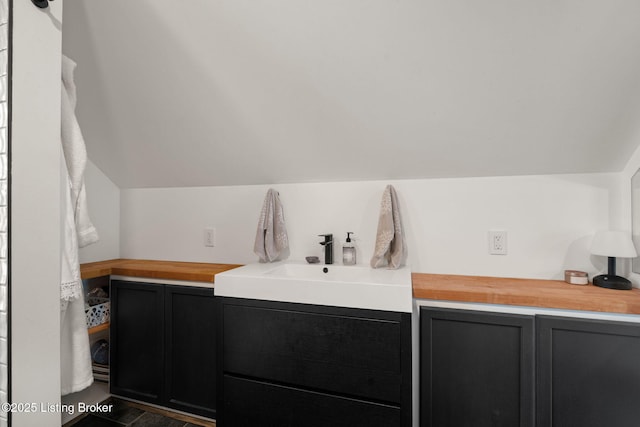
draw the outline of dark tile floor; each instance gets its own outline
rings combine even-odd
[[[65,425],[65,427],[165,427],[215,427],[215,422],[195,419],[185,416],[129,402],[115,398],[111,398],[103,403],[113,404],[113,408],[111,412],[103,413],[91,413],[78,420],[75,420]]]

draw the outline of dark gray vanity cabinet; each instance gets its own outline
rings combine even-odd
[[[115,281],[111,283],[110,366],[110,391],[114,394],[160,405],[163,399],[164,333],[164,285]]]
[[[111,301],[110,390],[112,394],[172,408],[212,418],[216,416],[216,320],[214,291],[210,288],[165,285],[113,280],[111,284]]]
[[[538,316],[536,325],[538,350],[537,423],[538,427],[602,427],[637,427],[640,423],[640,325],[633,323],[556,317]]]
[[[420,427],[453,426],[532,426],[543,427],[636,427],[640,423],[640,324],[634,323],[539,315],[531,316],[423,307],[420,311],[420,367]]]
[[[216,323],[214,289],[181,286],[165,286],[165,364],[164,377],[166,382],[165,397],[166,406],[188,412],[212,418],[216,416]]]
[[[532,427],[534,423],[534,388],[535,384],[534,361],[534,317],[508,314],[422,307],[420,311],[421,340],[420,345],[420,427],[462,426],[485,427]]]
[[[222,379],[218,397],[218,427],[253,426],[301,427],[326,426],[364,427],[379,426],[411,426],[411,314],[379,311],[229,298],[218,298],[219,374]]]

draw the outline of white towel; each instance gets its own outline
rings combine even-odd
[[[63,55],[62,60],[61,128],[62,147],[71,184],[71,200],[76,227],[79,247],[84,247],[99,240],[98,234],[90,219],[87,206],[84,176],[87,160],[86,148],[80,127],[75,116],[75,109],[77,100],[74,79],[75,62],[69,58]]]
[[[385,188],[382,198],[374,253],[370,263],[373,268],[387,267],[391,269],[396,269],[402,266],[406,260],[407,252],[406,244],[403,227],[401,219],[397,194],[393,186],[389,185]]]
[[[259,219],[254,247],[254,251],[259,257],[260,262],[271,262],[288,257],[289,244],[286,230],[282,205],[280,201],[278,192],[272,189],[269,189],[265,198]]]

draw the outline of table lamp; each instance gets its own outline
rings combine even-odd
[[[629,290],[632,288],[631,282],[625,278],[616,275],[616,257],[627,258],[635,258],[637,253],[632,241],[631,237],[628,233],[617,231],[600,231],[594,236],[591,248],[591,254],[608,257],[608,274],[597,276],[593,278],[593,285],[610,289]]]

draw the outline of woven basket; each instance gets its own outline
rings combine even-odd
[[[85,310],[86,316],[87,327],[91,328],[107,322],[109,321],[110,317],[110,302],[107,301],[103,303],[91,306]]]

